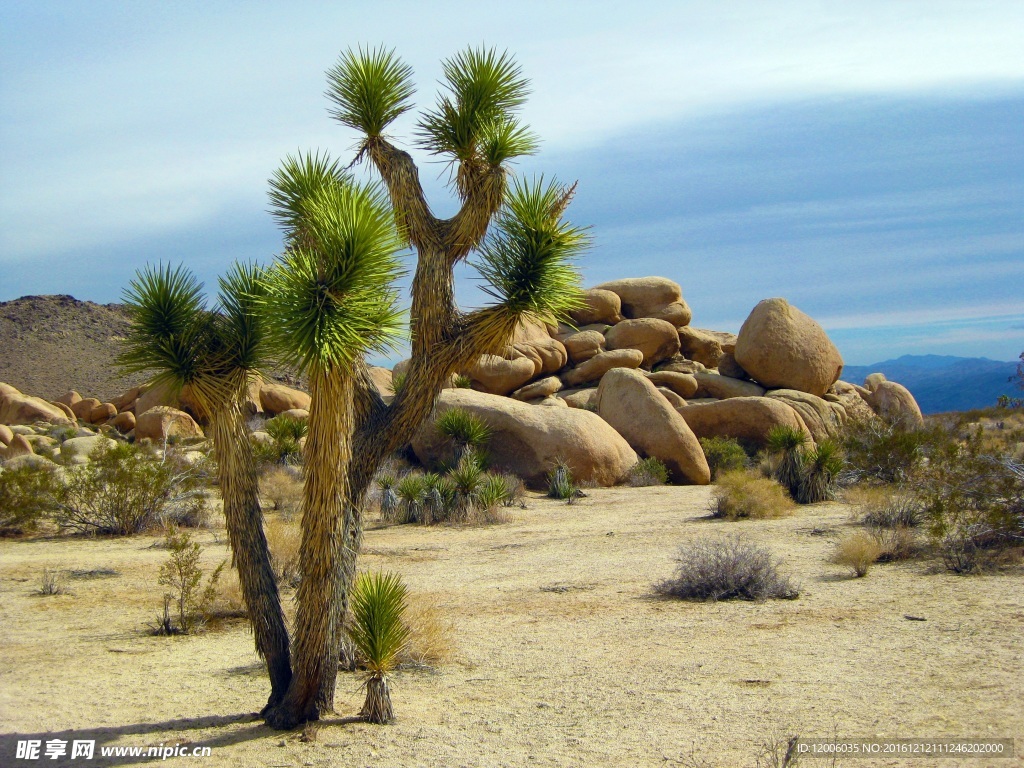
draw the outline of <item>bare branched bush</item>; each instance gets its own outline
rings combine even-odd
[[[43,596],[51,596],[67,594],[68,590],[64,582],[64,576],[61,571],[56,569],[44,568],[41,577],[40,585],[38,593]]]
[[[710,601],[737,599],[760,601],[773,598],[794,599],[799,596],[799,589],[779,570],[780,562],[767,550],[744,542],[736,536],[724,538],[700,538],[681,547],[676,556],[677,568],[673,576],[656,585],[654,590],[663,595],[692,600]]]
[[[785,489],[776,481],[747,470],[735,470],[723,474],[719,477],[716,490],[711,499],[711,511],[714,516],[732,520],[773,518],[791,514],[795,505]]]

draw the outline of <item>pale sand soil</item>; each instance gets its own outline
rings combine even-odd
[[[269,730],[253,717],[268,693],[247,632],[239,623],[197,636],[160,639],[144,633],[162,606],[156,575],[167,551],[151,547],[157,537],[101,540],[58,538],[0,542],[0,765],[32,764],[13,760],[16,738],[93,738],[110,745],[194,744],[212,746],[214,758],[199,763],[229,766],[534,766],[754,765],[757,745],[773,736],[1014,737],[1024,756],[1024,593],[1020,571],[966,578],[932,571],[926,562],[876,566],[865,579],[851,579],[827,560],[835,540],[852,525],[848,507],[836,504],[805,508],[781,520],[731,523],[705,519],[709,488],[598,489],[574,506],[536,497],[507,524],[474,528],[395,528],[367,531],[361,565],[398,570],[415,593],[435,598],[456,630],[454,659],[439,669],[399,671],[393,695],[399,720],[386,728],[351,721],[362,701],[359,676],[340,675],[336,717],[321,724],[313,742]],[[804,589],[797,601],[690,603],[654,597],[652,583],[671,574],[677,545],[700,535],[733,533],[772,548]],[[120,577],[69,581],[73,595],[35,596],[43,567],[70,569],[117,568]],[[1015,760],[846,760],[842,765],[1024,765]],[[209,566],[226,556],[222,533],[201,533]]]

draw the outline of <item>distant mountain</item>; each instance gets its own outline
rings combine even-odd
[[[935,355],[905,355],[899,358],[864,366],[845,366],[841,379],[861,386],[867,375],[879,371],[889,379],[907,387],[916,398],[923,412],[927,414],[987,407],[995,405],[999,396],[1004,394],[1020,398],[1024,393],[1008,380],[1016,374],[1017,362],[994,361],[986,358],[969,358]]]

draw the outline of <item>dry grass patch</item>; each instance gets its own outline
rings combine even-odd
[[[259,483],[260,495],[265,505],[286,516],[297,514],[301,507],[303,485],[299,471],[291,467],[279,466],[273,466],[262,474]]]
[[[714,516],[731,520],[746,519],[766,519],[784,516],[792,513],[795,504],[785,489],[776,481],[746,470],[737,470],[722,474],[718,479],[717,488],[711,500],[711,510]]]
[[[871,565],[877,561],[882,553],[882,548],[876,538],[866,531],[858,531],[846,536],[838,542],[832,560],[835,564],[849,567],[857,578],[865,576],[869,572]]]
[[[297,522],[279,518],[268,520],[265,525],[265,532],[271,557],[271,562],[278,585],[296,587],[301,579],[300,566],[300,558],[301,530]]]
[[[401,658],[401,664],[422,667],[435,667],[450,661],[454,654],[453,639],[455,632],[454,625],[441,607],[436,598],[424,595],[409,595],[404,618],[409,632],[407,644]]]

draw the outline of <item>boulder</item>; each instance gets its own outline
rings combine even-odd
[[[675,326],[664,320],[653,318],[642,318],[638,319],[625,320],[609,329],[605,336],[607,350],[636,349],[643,353],[642,364],[650,366],[679,353],[679,335]]]
[[[76,418],[88,422],[91,413],[93,409],[98,407],[103,404],[99,399],[92,397],[80,399],[72,405],[70,407]]]
[[[839,377],[844,365],[838,350],[818,323],[782,298],[772,298],[760,302],[752,311],[740,329],[734,355],[738,364],[758,382],[768,388],[795,389],[821,397]]]
[[[563,382],[570,387],[575,387],[590,382],[599,380],[608,371],[614,368],[638,368],[643,360],[643,354],[640,350],[632,349],[622,349],[599,353],[575,368],[568,371],[561,376]]]
[[[116,441],[100,435],[72,438],[63,442],[60,447],[61,457],[65,465],[82,464],[90,462],[93,454],[99,449],[110,449],[116,445]]]
[[[865,399],[870,396],[870,391],[839,379],[824,397],[829,400],[833,398],[843,406],[849,421],[871,421],[876,415]]]
[[[515,400],[466,389],[442,390],[432,416],[425,421],[413,438],[412,447],[420,461],[431,466],[449,455],[449,442],[437,433],[433,420],[449,409],[459,407],[487,422],[492,436],[485,447],[492,467],[516,474],[532,487],[544,487],[548,473],[558,458],[568,462],[576,481],[603,486],[613,485],[624,480],[637,460],[636,453],[618,433],[596,414],[574,408],[536,407]]]
[[[622,314],[627,318],[655,318],[664,320],[676,327],[688,325],[692,316],[689,308],[682,298],[682,291],[677,283],[662,277],[646,277],[642,278],[627,278],[602,284],[596,287],[616,293],[621,299]]]
[[[689,359],[697,361],[709,368],[717,368],[720,359],[723,354],[723,347],[717,335],[700,329],[685,326],[678,329],[680,344],[680,354]]]
[[[309,410],[296,408],[281,412],[278,416],[300,421],[307,421],[309,417]]]
[[[512,393],[512,397],[518,400],[527,401],[542,398],[546,398],[562,389],[562,381],[556,376],[549,376],[533,382],[519,389]]]
[[[659,371],[648,375],[649,380],[658,387],[666,387],[685,400],[695,396],[698,389],[698,382],[694,375],[669,371]]]
[[[605,338],[603,334],[593,330],[589,330],[571,334],[565,337],[562,342],[567,352],[569,360],[573,365],[579,365],[605,350]]]
[[[9,470],[16,470],[26,468],[36,471],[57,469],[57,465],[48,458],[34,454],[24,454],[8,459],[4,463],[4,469]]]
[[[708,369],[703,364],[693,360],[689,360],[681,356],[677,355],[670,359],[657,365],[654,369],[659,372],[663,371],[674,372],[689,374],[706,371]]]
[[[511,361],[495,355],[483,354],[466,373],[479,389],[490,394],[507,395],[524,385],[533,378],[537,370],[536,363],[530,358],[524,356]]]
[[[20,456],[33,455],[34,451],[31,443],[25,435],[19,434],[15,434],[4,449],[2,457],[5,461],[16,458]]]
[[[556,394],[557,398],[562,400],[570,407],[596,411],[597,387],[587,388],[563,389]]]
[[[170,437],[182,438],[203,437],[203,431],[190,415],[180,410],[167,406],[157,406],[136,417],[135,436],[137,440],[149,439],[155,442],[161,442]]]
[[[574,322],[579,326],[595,323],[602,323],[613,325],[623,320],[621,299],[617,293],[599,288],[583,291],[584,308],[572,311],[570,314]]]
[[[4,424],[0,423],[0,446],[5,446],[9,445],[15,434],[11,431],[10,427]]]
[[[390,397],[394,396],[393,381],[393,376],[392,371],[382,367],[374,366],[368,366],[369,375],[374,385],[382,397]]]
[[[76,391],[70,391],[58,397],[56,401],[70,407],[84,398]]]
[[[9,385],[4,385],[0,391],[0,424],[13,425],[21,425],[39,422],[45,422],[53,424],[68,424],[72,423],[66,415],[64,411],[41,398],[25,395]]]
[[[768,391],[767,397],[781,400],[791,406],[801,417],[815,442],[827,439],[834,439],[838,438],[847,419],[845,409],[839,404],[796,390],[778,389]]]
[[[259,395],[260,403],[265,413],[273,416],[294,409],[302,409],[308,411],[311,401],[310,395],[302,391],[275,382],[263,382]]]
[[[131,388],[125,392],[111,399],[111,403],[115,405],[119,412],[123,411],[134,404],[143,389],[144,385],[140,385]]]
[[[395,365],[392,370],[392,379],[398,377],[407,375],[412,362],[411,359],[404,359]]]
[[[50,401],[50,404],[57,408],[71,421],[77,420],[71,407],[59,401]]]
[[[695,397],[709,397],[717,399],[726,399],[736,397],[756,397],[763,396],[766,390],[753,382],[744,381],[708,372],[698,372],[693,375],[698,385]]]
[[[118,409],[111,403],[101,403],[100,405],[92,409],[87,420],[93,424],[104,424],[118,414]]]
[[[535,369],[534,376],[553,373],[564,367],[568,360],[567,351],[561,342],[550,335],[547,329],[546,325],[534,322],[524,322],[518,326],[513,337],[512,348],[517,355],[529,358],[534,362]]]
[[[749,378],[747,373],[736,361],[732,352],[724,351],[719,359],[717,368],[720,375],[741,380],[745,380]]]
[[[608,372],[602,379],[598,391],[598,414],[606,421],[641,455],[660,459],[668,468],[672,482],[704,485],[710,483],[711,475],[705,455],[695,435],[680,415],[640,371],[620,368]]]
[[[566,408],[570,407],[564,400],[554,396],[548,396],[546,397],[528,401],[530,405],[544,406],[549,407]]]
[[[908,428],[921,428],[924,424],[923,415],[914,397],[906,387],[895,382],[875,379],[869,376],[866,385],[870,382],[871,386],[867,386],[868,394],[865,398],[867,403],[878,416],[891,423],[897,423]],[[874,377],[882,374],[873,374]]]
[[[867,391],[872,391],[881,383],[887,380],[884,374],[879,372],[876,372],[868,375],[865,380],[864,387]]]
[[[125,411],[116,415],[108,424],[122,434],[126,434],[134,429],[136,425],[136,416],[131,412]]]
[[[766,443],[769,430],[776,426],[788,426],[810,435],[799,414],[789,405],[781,400],[764,397],[740,397],[706,403],[694,404],[691,400],[686,407],[678,411],[697,437],[729,437],[739,439],[760,446]]]
[[[687,403],[685,399],[669,388],[662,386],[656,387],[657,391],[663,395],[673,409],[685,407]]]

